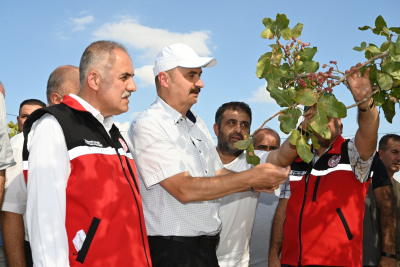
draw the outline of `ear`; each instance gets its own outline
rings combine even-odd
[[[217,124],[214,124],[213,127],[215,135],[218,137],[219,131],[219,129],[217,128],[219,128]]]
[[[340,134],[343,134],[343,124],[341,123],[341,119],[339,119],[339,123],[340,127],[339,125],[340,129]]]
[[[97,72],[93,71],[90,71],[87,77],[87,83],[91,89],[97,92],[99,89],[100,80],[100,76]]]
[[[378,153],[380,157],[381,161],[382,160],[383,150],[382,149],[378,149]]]
[[[169,75],[165,72],[160,72],[158,75],[158,79],[161,86],[167,88],[168,88],[168,84],[170,80],[170,79]]]
[[[50,95],[50,99],[51,103],[55,105],[56,104],[60,104],[62,102],[63,98],[60,94],[56,93],[53,93]]]
[[[17,123],[20,123],[20,118],[21,117],[17,116]]]

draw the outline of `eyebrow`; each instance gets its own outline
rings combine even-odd
[[[202,69],[199,73],[196,71],[191,71],[187,73],[188,75],[191,74],[197,74],[201,75],[202,73]]]
[[[127,77],[133,77],[134,75],[134,73],[125,72],[121,74],[120,73],[120,78]]]

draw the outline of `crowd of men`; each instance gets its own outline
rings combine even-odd
[[[216,66],[216,58],[200,57],[186,44],[173,44],[162,49],[155,58],[154,74],[157,94],[155,102],[134,119],[127,134],[120,132],[113,122],[113,116],[128,111],[129,98],[136,89],[132,60],[124,45],[110,41],[98,41],[89,45],[83,53],[79,67],[60,66],[50,74],[47,86],[47,105],[40,100],[28,99],[21,103],[17,120],[21,133],[9,140],[5,119],[5,91],[0,82],[0,197],[3,201],[1,223],[5,254],[0,248],[0,267],[44,266],[48,267],[87,266],[200,266],[205,267],[222,266],[400,266],[400,225],[395,223],[400,217],[400,185],[393,177],[400,167],[400,136],[392,134],[382,137],[377,151],[379,116],[372,97],[358,106],[358,129],[354,138],[346,140],[341,136],[343,128],[341,119],[329,118],[330,139],[318,136],[319,147],[312,148],[313,160],[309,163],[302,161],[288,139],[281,144],[279,133],[269,128],[259,129],[253,136],[253,144],[260,163],[257,167],[247,163],[245,151],[236,148],[234,143],[244,139],[251,133],[252,111],[245,102],[223,103],[216,112],[213,129],[218,141],[216,146],[204,122],[192,109],[204,85],[201,79],[203,69]],[[368,69],[362,77],[359,70],[346,77],[354,99],[358,103],[372,92]],[[300,130],[304,131],[315,112],[315,107],[307,107]]]

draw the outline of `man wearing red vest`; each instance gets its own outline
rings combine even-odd
[[[133,80],[134,71],[131,59],[126,49],[119,43],[108,41],[97,41],[86,48],[82,56],[79,68],[80,80],[80,90],[78,95],[65,96],[61,104],[41,109],[33,112],[25,123],[24,130],[23,166],[27,181],[27,225],[32,251],[34,266],[38,267],[109,266],[124,266],[152,267],[150,255],[135,164],[128,146],[113,123],[113,116],[128,111],[129,96],[137,89]]]
[[[270,251],[269,266],[362,266],[362,252],[363,224],[365,198],[370,181],[370,169],[376,149],[379,117],[372,97],[358,106],[358,118],[359,128],[354,139],[346,140],[341,136],[342,126],[340,119],[330,118],[328,126],[332,136],[329,140],[318,136],[319,149],[313,149],[314,157],[308,165],[299,158],[291,165],[292,169],[287,182],[281,189],[281,197],[273,223],[272,236]],[[361,76],[360,70],[347,77],[355,101],[359,102],[372,92],[369,77],[369,69]],[[315,112],[315,106],[307,111],[303,127],[305,127]],[[393,259],[382,257],[381,264],[390,263]],[[386,249],[385,253],[394,253],[391,247]],[[281,260],[278,258],[281,250]]]

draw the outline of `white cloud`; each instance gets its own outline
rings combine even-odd
[[[265,85],[259,87],[256,91],[252,91],[253,97],[247,100],[248,102],[265,103],[276,103],[275,99],[273,99],[270,95],[270,94],[266,89],[267,85],[267,81],[265,84]]]
[[[138,85],[144,87],[149,86],[153,86],[155,83],[155,81],[153,73],[153,67],[152,65],[148,65],[139,68],[135,68],[134,73],[135,71],[135,77],[140,80],[139,81]]]
[[[73,32],[78,31],[84,30],[87,24],[89,24],[93,22],[94,18],[92,15],[90,15],[85,17],[79,18],[70,18],[71,21],[74,27],[72,30]]]
[[[98,39],[111,39],[116,40],[133,47],[138,50],[142,50],[144,52],[143,56],[144,58],[153,60],[159,51],[164,47],[168,45],[180,42],[188,45],[194,49],[200,56],[208,56],[212,54],[206,43],[209,40],[211,32],[207,31],[196,31],[188,33],[183,33],[171,32],[166,29],[151,28],[151,27],[141,25],[138,21],[133,19],[124,18],[119,22],[103,24],[100,28],[93,32],[93,35]]]

